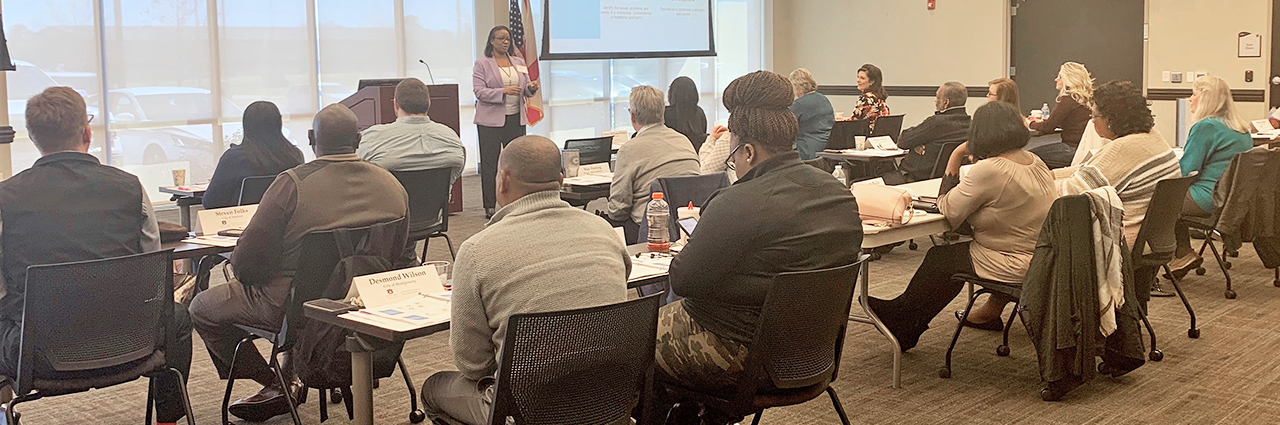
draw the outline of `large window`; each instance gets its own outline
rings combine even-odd
[[[171,183],[171,169],[186,169],[189,183],[208,181],[224,149],[242,140],[242,110],[254,101],[273,101],[284,115],[284,134],[311,159],[306,135],[316,110],[353,94],[361,78],[416,77],[428,82],[459,85],[462,136],[472,168],[478,159],[471,79],[472,64],[483,47],[475,42],[493,26],[477,19],[473,0],[67,0],[3,1],[6,36],[18,71],[6,73],[11,124],[18,132],[10,157],[15,173],[29,167],[40,155],[25,133],[25,100],[49,86],[68,85],[85,95],[95,137],[90,151],[106,162],[138,175],[156,203],[168,200],[154,189]],[[610,129],[630,127],[626,100],[633,86],[647,83],[665,91],[675,76],[689,76],[698,84],[709,121],[722,122],[728,117],[719,105],[719,95],[730,80],[761,66],[761,0],[716,0],[717,58],[567,61],[542,63],[547,119],[529,132],[551,136],[555,140],[595,136]],[[542,35],[540,1],[533,1],[537,35]]]

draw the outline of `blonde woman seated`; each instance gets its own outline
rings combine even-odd
[[[1249,123],[1237,113],[1228,85],[1220,77],[1206,76],[1196,80],[1189,103],[1196,122],[1190,130],[1180,164],[1183,176],[1198,172],[1198,178],[1190,188],[1182,209],[1182,217],[1209,217],[1214,210],[1213,193],[1217,182],[1234,156],[1254,147],[1248,129]],[[1175,229],[1177,244],[1176,257],[1169,265],[1173,272],[1180,275],[1199,266],[1204,261],[1191,247],[1188,226],[1181,220]]]
[[[897,338],[903,352],[914,347],[931,320],[959,294],[963,285],[950,279],[956,273],[972,273],[983,278],[1007,282],[1020,282],[1026,273],[1043,223],[1057,195],[1051,172],[1041,159],[1024,149],[1031,135],[1015,106],[1005,102],[990,102],[974,111],[969,142],[956,149],[949,160],[944,181],[958,181],[957,186],[938,197],[938,207],[954,229],[967,222],[973,229],[973,241],[931,248],[904,292],[892,300],[871,299],[870,306]],[[963,177],[957,177],[962,158],[971,155],[980,159]],[[999,322],[998,312],[989,316],[994,324]]]

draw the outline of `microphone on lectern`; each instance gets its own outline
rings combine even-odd
[[[423,64],[427,69],[433,85],[435,85],[434,77],[430,68],[429,64],[427,64],[424,60],[420,59],[419,58],[419,62]]]

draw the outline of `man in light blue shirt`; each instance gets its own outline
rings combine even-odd
[[[451,183],[460,176],[465,160],[465,149],[458,134],[446,125],[432,121],[427,114],[430,104],[430,96],[428,88],[422,81],[415,78],[408,78],[401,81],[395,89],[393,103],[397,117],[395,122],[377,125],[364,130],[356,153],[363,159],[390,171],[413,171],[448,167],[452,169]]]

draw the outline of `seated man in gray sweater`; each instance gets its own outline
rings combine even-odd
[[[632,89],[629,100],[631,120],[637,134],[619,149],[609,196],[606,214],[612,224],[623,227],[629,244],[637,241],[639,228],[638,223],[642,220],[650,198],[650,185],[656,178],[678,176],[694,176],[700,174],[699,156],[686,136],[664,125],[664,98],[662,92],[650,86],[639,86]]]
[[[438,372],[423,382],[422,395],[425,409],[433,420],[453,424],[487,424],[494,392],[493,384],[509,316],[516,314],[565,310],[604,305],[625,301],[627,296],[626,281],[631,265],[626,249],[607,223],[559,199],[558,190],[563,180],[559,148],[550,140],[540,136],[524,136],[514,140],[501,152],[497,167],[496,200],[500,208],[485,229],[464,242],[458,252],[453,280],[450,345],[457,371]]]

